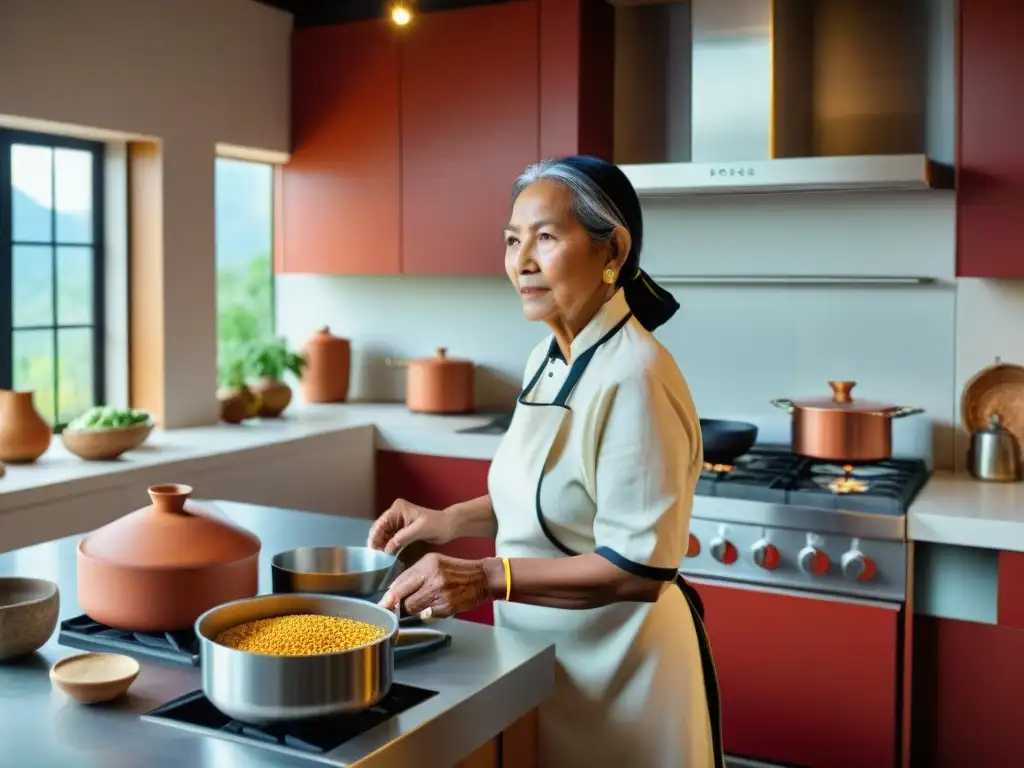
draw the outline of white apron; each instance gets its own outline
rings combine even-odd
[[[561,609],[499,601],[494,604],[496,626],[543,635],[556,643],[557,666],[555,695],[540,707],[540,767],[549,768],[576,766],[631,768],[724,768],[717,679],[701,617],[703,610],[695,591],[672,569],[643,566],[608,558],[621,567],[680,587],[666,586],[655,603],[619,603],[588,610]],[[544,369],[543,363],[524,389],[510,425],[490,468],[489,489],[498,524],[496,554],[506,557],[562,557],[595,551],[596,545],[581,547],[581,535],[593,528],[593,520],[574,519],[570,503],[543,512],[541,487],[553,446],[563,444],[563,426],[574,414],[567,401],[598,347],[629,322],[629,314],[594,345],[576,358],[558,395],[552,403],[527,402]],[[571,531],[577,552],[565,545],[552,531]]]

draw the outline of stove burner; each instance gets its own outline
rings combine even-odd
[[[194,631],[139,633],[112,628],[94,621],[85,615],[61,622],[58,638],[59,644],[87,651],[110,651],[123,653],[133,657],[194,667],[199,665],[199,643]]]
[[[735,469],[735,465],[725,464],[713,464],[708,462],[704,462],[702,471],[711,472],[730,472]]]
[[[220,712],[201,691],[194,691],[161,706],[143,715],[143,719],[192,730],[198,730],[244,743],[258,743],[283,751],[311,754],[322,754],[330,752],[348,741],[435,696],[436,692],[395,683],[382,701],[372,708],[356,713],[312,720],[256,726],[234,720]]]
[[[732,468],[726,471],[724,465],[705,465],[695,491],[700,495],[842,511],[889,515],[902,515],[931,475],[923,461],[912,459],[890,459],[870,464],[846,465],[809,459],[795,454],[783,447],[755,446],[749,453],[736,459]]]

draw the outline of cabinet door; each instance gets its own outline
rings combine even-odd
[[[389,451],[377,451],[375,482],[378,511],[383,512],[398,498],[435,509],[442,509],[455,503],[487,494],[487,474],[490,466],[488,461],[433,456]],[[463,538],[435,548],[450,556],[468,559],[479,559],[495,556],[494,540],[483,538]],[[493,623],[493,606],[489,603],[463,614],[458,618],[489,624]]]
[[[768,762],[816,768],[883,768],[897,765],[898,667],[900,612],[898,605],[693,581],[705,605],[706,624],[721,687],[725,752]]]
[[[959,152],[957,174],[957,201],[958,223],[957,272],[958,276],[1024,278],[1024,255],[1020,250],[1024,237],[1024,141],[1024,101],[1021,97],[1020,76],[1024,69],[1024,47],[1021,43],[1019,31],[1024,21],[1024,5],[1016,0],[973,0],[960,3]]]
[[[278,263],[282,272],[338,274],[394,274],[400,267],[400,234],[399,52],[393,29],[380,19],[362,22],[295,31],[292,42],[292,156],[282,173],[283,254]]]
[[[504,274],[502,230],[510,215],[510,189],[518,173],[539,157],[538,21],[536,0],[518,0],[499,4],[423,14],[411,25],[403,42],[401,100],[402,190],[402,271],[417,274]]]

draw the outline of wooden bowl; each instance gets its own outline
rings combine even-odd
[[[993,414],[998,414],[1002,424],[1017,440],[1024,449],[1024,366],[1004,363],[997,360],[995,364],[981,370],[965,385],[961,398],[961,417],[964,428],[970,433],[987,427]]]
[[[54,664],[50,671],[50,678],[53,683],[72,698],[82,703],[90,704],[112,701],[124,695],[138,676],[140,671],[140,666],[137,660],[125,655],[108,653],[88,652],[64,658]]]
[[[56,628],[60,603],[58,587],[55,583],[42,579],[15,577],[0,577],[0,662],[33,653],[45,644]]]
[[[126,452],[137,448],[143,444],[153,429],[153,421],[128,427],[105,429],[73,430],[65,429],[61,434],[62,442],[70,452],[86,460],[111,460]]]

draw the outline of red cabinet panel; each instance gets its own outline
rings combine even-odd
[[[914,629],[914,685],[913,764],[922,768],[998,768],[1024,764],[1024,663],[1024,631],[1014,628],[954,620],[917,616]]]
[[[882,768],[896,765],[897,751],[899,622],[901,614],[898,606],[698,582],[694,583],[705,603],[706,623],[719,676],[723,703],[723,734],[727,753],[763,760],[815,768]]]
[[[614,56],[610,54],[615,46],[614,7],[606,0],[541,0],[540,41],[540,155],[545,158],[588,153],[611,161],[613,144]]]
[[[1021,43],[1019,31],[1024,21],[1024,5],[1016,0],[972,0],[960,2],[959,121],[959,146],[957,172],[957,272],[958,276],[1024,278],[1024,255],[1020,249],[1024,238],[1024,170],[1024,101],[1021,97],[1020,81],[1024,66],[1024,47]]]
[[[280,271],[341,274],[398,273],[400,266],[400,175],[399,106],[400,56],[393,28],[382,20],[297,30],[292,39],[292,156],[283,171]]]
[[[538,8],[535,0],[518,1],[420,15],[407,31],[402,48],[401,117],[402,173],[402,272],[425,274],[504,274],[502,232],[510,211],[509,194],[514,179],[528,164],[538,159],[539,86],[538,81]]]
[[[997,605],[997,620],[1000,625],[1010,626],[1019,629],[1024,629],[1024,553],[1005,551],[1000,551],[998,565]]]
[[[376,470],[375,477],[377,506],[380,511],[386,510],[395,499],[399,498],[434,509],[441,509],[462,501],[487,494],[487,474],[490,463],[486,461],[432,456],[390,451],[378,451],[376,455]],[[494,539],[464,538],[436,548],[448,555],[468,559],[479,559],[495,556]],[[489,603],[464,614],[460,618],[487,624],[493,623],[493,606]]]

